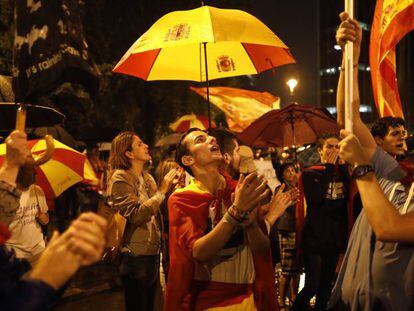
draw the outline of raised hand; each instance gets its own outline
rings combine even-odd
[[[27,142],[27,135],[24,133],[17,130],[11,133],[6,139],[6,154],[5,163],[6,165],[18,168],[24,165],[31,156],[31,154]]]
[[[337,43],[341,46],[342,51],[344,51],[347,40],[354,43],[354,59],[358,60],[360,49],[362,37],[362,31],[359,25],[358,21],[350,18],[346,12],[342,12],[339,16],[342,21],[336,33],[336,39]]]
[[[183,168],[178,167],[177,168],[171,169],[164,177],[159,190],[165,195],[166,194],[174,187],[175,187],[178,182],[180,177],[183,172]]]
[[[280,216],[284,213],[287,208],[296,202],[299,192],[297,188],[293,188],[288,191],[284,192],[285,184],[282,184],[277,191],[274,196],[270,204],[268,212],[265,217],[270,224],[272,226]]]
[[[339,143],[340,150],[339,152],[342,158],[352,166],[356,164],[360,165],[371,164],[357,137],[353,134],[345,130],[341,130],[340,135],[343,139]]]
[[[68,230],[61,235],[56,231],[53,236],[38,262],[29,274],[29,278],[39,279],[56,289],[60,288],[77,270],[80,267],[91,264],[101,259],[105,244],[105,234],[107,223],[105,219],[93,213],[85,213],[72,223]]]
[[[64,237],[68,234],[68,245],[70,250],[75,253],[80,255],[82,259],[80,263],[81,266],[89,265],[100,260],[106,243],[105,239],[107,226],[107,221],[99,215],[92,213],[83,213],[76,219],[62,236]]]
[[[269,193],[269,189],[267,187],[267,183],[265,179],[259,176],[255,173],[251,173],[245,177],[241,175],[235,192],[234,199],[234,206],[238,212],[249,212],[255,208],[259,203],[267,197]]]

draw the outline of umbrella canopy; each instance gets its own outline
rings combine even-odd
[[[90,161],[87,159],[85,159],[84,168],[84,176],[83,174],[84,180],[81,182],[94,186],[98,186],[100,182],[100,181],[96,175],[92,165]]]
[[[25,107],[27,114],[26,127],[29,128],[51,126],[55,125],[60,124],[64,121],[65,117],[62,113],[52,108],[43,106],[26,104]],[[16,123],[16,115],[17,111],[20,106],[19,104],[11,103],[7,103],[2,102],[0,105],[0,131],[10,131],[15,129]]]
[[[160,139],[156,142],[155,147],[169,146],[178,144],[179,141],[182,135],[181,133],[175,133],[164,137]]]
[[[202,47],[202,43],[207,43],[206,51],[208,56],[207,63],[209,80],[234,76],[258,73],[274,67],[295,62],[288,49],[288,48],[267,26],[255,17],[243,11],[230,9],[222,9],[206,6],[191,10],[170,12],[162,17],[132,45],[112,71],[132,75],[147,80],[187,80],[203,82],[207,80],[204,64],[205,58]]]
[[[198,128],[202,130],[205,130],[209,128],[209,121],[207,116],[198,115],[192,114],[188,114],[190,115],[185,115],[181,117],[176,121],[174,123],[170,124],[170,128],[174,131],[179,133],[183,133],[187,131],[188,129],[193,128]],[[212,126],[213,128],[217,126],[213,122]]]
[[[39,166],[35,167],[37,178],[36,182],[43,190],[48,199],[58,196],[69,187],[83,180],[84,179],[85,155],[63,144],[56,140],[54,140],[55,149],[52,158],[47,162]],[[31,149],[32,154],[36,155],[43,152],[46,148],[46,144],[44,140],[32,140],[28,142]],[[6,144],[0,144],[0,166],[2,165],[6,151]]]
[[[243,11],[230,9],[222,9],[206,6],[191,10],[170,12],[162,17],[131,46],[112,71],[138,77],[145,80],[185,80],[207,82],[208,89],[208,80],[251,74],[256,74],[274,67],[295,62],[286,45],[263,23],[255,17]],[[210,112],[209,93],[207,89],[208,117],[211,121]]]
[[[239,139],[245,143],[252,146],[281,146],[300,145],[315,142],[318,137],[326,133],[334,133],[339,132],[335,118],[324,108],[319,108],[312,106],[292,104],[280,110],[273,110],[267,113],[258,119],[239,135]]]

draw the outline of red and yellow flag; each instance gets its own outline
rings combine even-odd
[[[280,109],[280,98],[273,95],[267,92],[259,92],[227,87],[210,87],[210,102],[214,104],[226,114],[227,122],[230,129],[236,132],[241,132],[246,128],[254,121],[258,118],[272,109]],[[206,88],[201,88],[191,87],[192,90],[206,99]]]
[[[381,117],[390,116],[403,117],[402,105],[400,100],[396,75],[396,61],[395,48],[398,42],[409,32],[414,29],[414,0],[377,0],[373,23],[371,31],[370,46],[370,64],[374,98],[378,110]]]

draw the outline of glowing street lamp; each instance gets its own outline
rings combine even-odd
[[[289,88],[292,101],[293,102],[295,102],[294,97],[294,90],[298,83],[298,81],[296,79],[292,78],[290,79],[285,83],[287,84]]]

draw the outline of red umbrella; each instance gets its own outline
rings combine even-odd
[[[326,133],[337,133],[338,129],[335,118],[324,108],[320,108],[306,105],[295,104],[291,104],[284,108],[279,110],[273,110],[267,113],[255,121],[239,135],[239,139],[245,143],[252,146],[268,147],[273,146],[281,146],[300,145],[315,142],[318,137]]]

